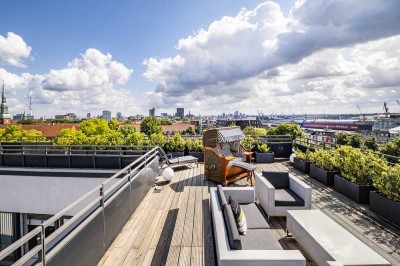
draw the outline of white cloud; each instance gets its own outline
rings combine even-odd
[[[177,53],[174,57],[158,59],[150,58],[143,61],[147,68],[144,76],[148,79],[159,83],[154,91],[147,94],[152,105],[161,108],[177,106],[195,106],[204,112],[233,111],[240,108],[253,113],[258,109],[274,110],[279,113],[279,108],[291,107],[317,112],[330,109],[335,112],[353,111],[355,103],[365,104],[373,111],[375,107],[370,103],[384,100],[390,91],[391,97],[399,97],[400,39],[400,2],[395,0],[381,1],[354,1],[350,3],[344,1],[330,0],[328,1],[298,1],[287,17],[283,15],[278,4],[270,2],[263,3],[253,10],[242,10],[236,17],[225,17],[210,24],[207,30],[201,29],[194,35],[180,40],[176,48]],[[383,91],[376,94],[373,90],[378,88]]]
[[[112,55],[108,53],[104,54],[96,49],[90,47],[84,54],[68,63],[67,67],[63,69],[52,69],[46,74],[33,77],[28,95],[32,98],[33,103],[44,113],[48,115],[58,113],[73,112],[82,114],[86,112],[94,112],[98,114],[103,110],[109,109],[115,112],[120,111],[124,114],[131,114],[139,112],[141,106],[138,102],[128,90],[118,87],[121,85],[125,85],[132,75],[133,70],[126,67],[121,63],[112,60]],[[52,106],[52,113],[46,112],[46,108],[51,104]]]
[[[28,46],[22,38],[18,35],[12,32],[8,32],[6,37],[0,36],[0,64],[6,64],[18,67],[25,67],[21,60],[28,58],[32,49],[32,48]]]

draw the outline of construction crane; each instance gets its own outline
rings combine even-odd
[[[358,104],[356,105],[360,113],[360,115],[362,118],[362,120],[365,120],[365,115],[363,115],[361,109]]]
[[[383,107],[384,112],[385,110],[386,117],[388,115],[389,111],[389,109],[386,101],[385,100]]]

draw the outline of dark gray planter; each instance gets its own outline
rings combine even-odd
[[[310,177],[327,186],[334,186],[334,175],[340,174],[339,173],[339,171],[327,171],[323,169],[312,164],[310,166]]]
[[[259,152],[255,152],[255,156],[257,164],[258,163],[273,163],[274,161],[274,152],[269,152],[263,153]]]
[[[204,162],[204,152],[189,152],[188,155],[190,156],[194,156],[192,157],[198,158],[198,162]]]
[[[371,190],[370,195],[370,210],[371,210],[389,221],[399,226],[400,226],[400,203],[390,199],[379,193]]]
[[[307,174],[311,173],[310,172],[310,162],[305,161],[300,159],[296,157],[294,159],[293,165],[295,169],[299,170],[304,173]]]
[[[356,202],[359,203],[364,203],[368,204],[369,200],[370,192],[373,188],[374,187],[370,186],[359,185],[351,182],[338,175],[334,175],[334,190],[335,190],[351,199]]]
[[[184,156],[184,152],[183,151],[181,152],[170,152],[168,153],[172,155],[172,158],[179,157],[180,157]]]

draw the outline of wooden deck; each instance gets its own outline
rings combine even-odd
[[[152,189],[137,209],[110,247],[98,265],[214,265],[214,247],[209,202],[209,187],[217,185],[203,178],[203,164],[196,168],[176,170],[174,178],[169,185],[160,186],[159,189]],[[289,163],[274,163],[272,164],[257,164],[258,171],[269,170],[288,170],[313,187],[312,208],[320,209],[384,257],[394,265],[400,265],[400,230],[388,224],[376,215],[369,211],[366,206],[359,205],[292,168]],[[300,249],[307,259],[307,265],[314,265],[307,254],[303,251],[294,238],[285,235],[285,218],[271,218],[270,223],[274,234],[284,249]],[[244,179],[232,184],[232,186],[248,186]]]

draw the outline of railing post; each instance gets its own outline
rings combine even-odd
[[[42,260],[42,265],[44,266],[46,265],[46,261],[45,244],[45,228],[43,224],[41,226],[42,231],[41,229],[41,242],[42,248],[41,252]]]
[[[102,184],[100,190],[100,194],[101,198],[100,203],[102,209],[103,223],[103,247],[105,250],[105,241],[106,227],[105,223],[106,223],[105,217],[105,213],[104,196],[104,184]]]
[[[132,189],[131,184],[132,174],[132,170],[130,167],[128,171],[129,177],[128,175],[129,189],[130,194],[129,197],[130,201],[129,203],[131,213],[132,211]]]

